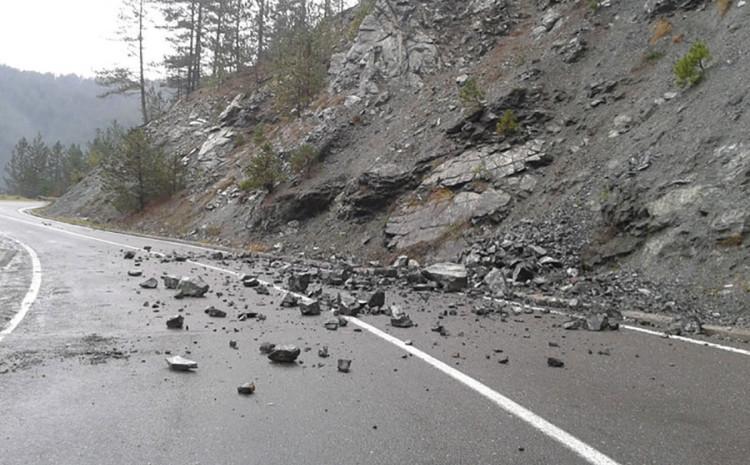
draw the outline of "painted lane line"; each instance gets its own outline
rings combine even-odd
[[[750,356],[750,350],[742,349],[730,346],[723,345],[683,336],[670,335],[663,332],[647,329],[631,325],[621,324],[620,328],[631,331],[667,339],[672,339],[692,344],[747,356]],[[574,314],[553,309],[535,306],[503,299],[499,299],[488,297],[484,297],[485,300],[490,300],[499,303],[521,308],[527,308],[535,311],[546,312],[556,315],[572,318],[578,318],[579,316]]]
[[[678,340],[684,342],[742,355],[750,356],[750,351],[682,336],[672,336],[665,333],[628,325],[620,325],[624,329],[637,332],[642,334]],[[142,248],[105,240],[60,228],[54,228],[41,222],[33,222],[0,214],[0,217],[27,224],[49,229],[78,237],[97,241],[119,247],[135,250],[142,250]],[[575,315],[557,310],[549,309],[501,299],[494,299],[489,296],[484,299],[522,308],[528,308],[539,311],[547,311],[553,314],[569,317],[574,317]],[[142,239],[158,243],[181,247],[186,247],[209,252],[216,252],[220,250],[188,244],[184,244],[161,239]],[[204,264],[198,262],[188,261],[195,265],[221,272],[239,276],[239,273]],[[264,285],[270,286],[279,291],[286,292],[283,288],[271,283],[260,281]],[[137,238],[137,236],[129,236],[125,234],[102,231],[106,233],[129,238]],[[38,207],[25,207],[17,211],[30,216],[26,211]],[[164,253],[152,252],[156,256],[164,257]],[[65,223],[49,220],[56,223],[69,226]]]
[[[494,390],[477,380],[443,362],[387,333],[357,318],[351,317],[344,317],[350,322],[407,352],[485,397],[510,414],[520,419],[540,432],[556,441],[593,465],[619,465],[615,461],[592,447],[524,407]]]
[[[20,309],[0,333],[0,343],[7,336],[12,333],[21,322],[29,311],[37,298],[41,287],[42,277],[42,270],[41,263],[37,254],[31,247],[22,242],[4,234],[2,235],[7,237],[14,242],[20,245],[30,257],[32,264],[32,279],[28,290],[21,303]]]

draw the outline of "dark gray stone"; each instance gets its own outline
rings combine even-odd
[[[294,363],[301,352],[299,348],[293,345],[275,346],[268,355],[269,360],[279,363]]]
[[[139,284],[140,287],[146,289],[156,289],[158,286],[158,281],[154,278],[149,278],[149,279]]]

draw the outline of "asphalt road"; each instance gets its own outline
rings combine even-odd
[[[507,322],[473,316],[467,296],[389,292],[387,301],[407,308],[418,326],[410,329],[391,328],[386,317],[365,317],[360,329],[358,320],[334,332],[322,328],[327,316],[302,317],[297,309],[279,309],[280,293],[264,296],[238,286],[236,273],[273,274],[263,262],[241,264],[201,259],[196,263],[164,263],[142,250],[144,275],[201,275],[213,288],[207,299],[175,300],[171,291],[139,289],[140,279],[126,276],[134,263],[121,258],[126,247],[152,246],[154,252],[202,252],[192,247],[40,220],[17,211],[31,204],[0,202],[0,331],[0,437],[0,464],[327,464],[566,464],[743,465],[750,463],[750,353],[738,353],[627,331],[597,333],[559,330],[563,317],[525,313]],[[287,367],[272,364],[257,351],[262,342],[291,343],[311,349],[300,356],[303,363]],[[167,352],[188,356],[200,364],[195,373],[170,372],[164,360]],[[29,302],[35,266],[29,251],[19,241],[38,255],[41,283],[35,301]],[[182,309],[189,331],[166,330],[164,321]],[[238,321],[235,315],[246,307],[266,313],[266,321]],[[445,309],[454,312],[440,320],[450,332],[447,338],[429,330]],[[211,319],[202,312],[209,304],[228,311],[228,319]],[[237,385],[254,380],[258,392],[248,397],[237,395]],[[336,358],[353,359],[352,372],[345,374],[336,371]],[[31,306],[12,332],[7,330],[27,299]],[[548,368],[547,356],[562,358],[565,368]],[[316,355],[320,345],[328,345],[332,356],[323,360]],[[229,348],[229,340],[237,341],[238,349]]]

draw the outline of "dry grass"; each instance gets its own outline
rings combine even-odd
[[[211,237],[218,237],[221,233],[222,229],[220,225],[208,225],[205,230],[207,235]]]
[[[732,0],[716,0],[715,3],[717,9],[719,13],[722,17],[726,15],[731,8],[732,4]]]
[[[673,36],[672,41],[675,44],[679,44],[683,42],[684,42],[684,34],[680,34]]]
[[[656,44],[660,40],[665,37],[671,34],[673,30],[672,24],[667,20],[661,17],[655,24],[653,33],[649,42],[652,45]]]
[[[268,245],[256,242],[252,242],[245,245],[244,249],[248,252],[253,253],[267,253],[271,251],[272,247]]]
[[[447,188],[439,187],[432,191],[429,195],[427,199],[427,203],[441,203],[446,202],[452,200],[455,196],[454,192]]]
[[[739,234],[732,235],[717,242],[720,247],[738,247],[742,245],[744,241],[743,235]]]

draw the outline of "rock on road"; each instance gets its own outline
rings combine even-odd
[[[269,269],[245,263],[195,259],[212,267],[208,269],[188,260],[166,262],[142,249],[149,245],[154,253],[204,253],[194,247],[50,222],[18,211],[30,203],[0,202],[0,331],[20,308],[31,281],[31,259],[16,240],[30,246],[39,257],[43,275],[39,295],[18,327],[0,342],[0,462],[4,465],[49,463],[64,464],[394,464],[555,464],[605,463],[580,455],[557,438],[513,414],[403,348],[351,323],[331,331],[322,326],[331,315],[303,316],[298,309],[278,306],[285,294],[273,289],[268,296],[242,286],[237,276],[221,270],[265,276]],[[503,322],[470,314],[462,294],[427,293],[421,309],[403,295],[388,293],[388,302],[406,310],[416,325],[410,328],[394,328],[386,315],[364,317],[365,322],[403,341],[531,411],[617,464],[747,465],[750,454],[750,356],[629,331],[599,333],[560,330],[563,316],[522,314]],[[211,289],[205,297],[180,299],[162,285],[161,275],[200,277]],[[273,364],[257,349],[265,341],[301,347],[297,363]],[[178,355],[197,362],[199,368],[185,372],[169,370],[164,358]],[[449,336],[430,331],[439,310],[456,308],[456,316],[442,320]],[[167,329],[166,321],[177,314],[184,316],[185,329]],[[240,321],[240,312],[261,312],[268,318]],[[212,306],[227,312],[226,318],[214,318],[203,311]],[[338,359],[353,361],[347,374],[336,370]],[[255,383],[253,395],[238,395],[238,386]],[[149,277],[160,278],[157,289],[140,288]],[[562,369],[547,366],[549,356],[565,361]],[[134,260],[122,259],[129,247],[137,252]],[[143,276],[127,276],[136,266]],[[328,358],[317,355],[327,345]]]

